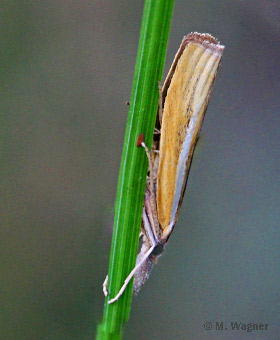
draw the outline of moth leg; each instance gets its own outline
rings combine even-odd
[[[102,286],[103,286],[103,292],[105,296],[105,298],[108,294],[107,288],[108,278],[108,274],[107,274]]]
[[[155,181],[156,177],[155,172],[155,165],[153,161],[152,156],[149,150],[144,142],[143,143],[142,141],[141,146],[145,149],[149,164],[149,168],[150,174],[149,179],[149,183],[147,186],[145,196],[145,201],[144,205],[146,208],[147,212],[150,217],[150,224],[153,230],[153,234],[155,235],[156,239],[158,239],[157,235],[161,232],[158,220],[157,213],[157,207],[155,189]]]
[[[107,297],[108,295],[107,284],[108,286],[108,274],[107,274],[104,281],[102,285],[103,289],[104,296]],[[139,236],[139,240],[143,237],[144,233],[141,229]]]
[[[141,256],[141,259],[130,273],[126,279],[125,280],[123,285],[116,296],[112,299],[108,301],[108,305],[118,300],[123,293],[128,284],[134,275],[137,271],[149,257],[153,251],[157,244],[156,240],[154,236],[152,228],[150,226],[149,220],[145,210],[145,207],[143,210],[143,221],[144,227],[147,237],[149,241],[150,248],[143,254],[143,257]],[[139,255],[142,255],[141,252]]]
[[[150,248],[142,259],[141,262],[138,263],[130,273],[124,282],[124,283],[117,295],[112,299],[108,301],[108,304],[110,304],[118,300],[123,293],[128,284],[134,275],[135,273],[141,266],[146,260],[152,252],[154,250],[155,246],[155,245]]]
[[[154,178],[155,178],[153,162],[151,154],[148,148],[144,142],[142,142],[141,145],[144,149],[146,153],[148,159],[149,165],[150,176],[149,181],[149,188],[151,193],[155,192],[154,191]]]
[[[159,135],[161,133],[159,129],[157,128],[155,128],[154,131],[154,135]]]

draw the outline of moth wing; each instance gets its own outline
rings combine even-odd
[[[160,140],[158,173],[157,176],[157,209],[159,222],[163,231],[163,238],[168,238],[172,231],[177,220],[180,206],[182,201],[188,175],[195,146],[207,107],[210,93],[222,55],[223,47],[214,38],[207,34],[203,34],[193,33],[184,38],[180,48],[176,55],[164,86],[166,93],[164,105]]]

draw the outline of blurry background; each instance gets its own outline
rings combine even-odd
[[[143,1],[96,1],[35,1],[3,0],[0,5],[1,31],[0,39],[1,189],[1,266],[0,339],[19,340],[35,339],[48,340],[94,339],[97,325],[101,320],[104,300],[101,286],[107,272],[117,180],[128,108],[125,103],[130,97],[143,5]],[[123,339],[268,339],[279,339],[280,300],[279,279],[280,233],[279,229],[280,153],[280,6],[279,1],[190,1],[176,0],[165,68],[166,74],[183,36],[191,31],[208,32],[218,38],[226,47],[194,159],[179,220],[165,252],[139,296],[133,299],[131,316]],[[251,333],[244,331],[206,331],[203,326],[206,321],[215,322],[269,323],[268,330]]]

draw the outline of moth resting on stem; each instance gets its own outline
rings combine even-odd
[[[134,277],[134,292],[138,293],[149,276],[153,266],[161,255],[177,221],[186,185],[190,167],[195,147],[208,104],[212,88],[220,62],[224,47],[219,44],[217,40],[208,34],[191,33],[184,38],[171,66],[161,92],[161,102],[155,129],[161,132],[154,135],[153,147],[160,152],[150,153],[144,142],[143,135],[139,135],[137,144],[145,149],[149,162],[149,176],[146,187],[143,210],[141,232],[142,246],[137,258],[135,267],[126,279],[118,294],[107,302],[112,303],[119,299],[130,280]],[[106,297],[107,295],[107,276],[102,287]]]

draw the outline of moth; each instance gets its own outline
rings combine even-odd
[[[153,266],[161,255],[177,221],[186,186],[188,176],[195,147],[203,121],[216,75],[224,48],[215,38],[208,34],[191,33],[184,37],[162,88],[156,128],[159,133],[154,134],[153,149],[160,152],[150,152],[144,142],[143,135],[139,135],[137,145],[143,147],[147,154],[149,162],[149,174],[146,187],[144,200],[141,231],[142,246],[137,258],[135,267],[126,279],[118,294],[107,303],[113,303],[121,296],[130,280],[134,277],[134,293],[138,293],[150,274]],[[107,283],[106,277],[103,287],[104,295],[108,294],[106,287]]]

